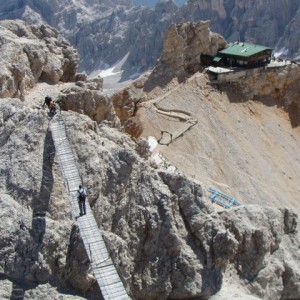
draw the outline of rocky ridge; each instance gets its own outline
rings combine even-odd
[[[58,32],[54,29],[46,25],[36,26],[27,25],[24,21],[0,21],[0,32],[1,38],[0,45],[2,54],[1,59],[0,81],[1,83],[0,97],[16,97],[24,100],[26,90],[34,87],[39,80],[45,81],[51,84],[55,84],[59,81],[75,81],[76,77],[76,70],[78,62],[78,55],[74,48],[66,41],[62,39],[58,39]]]
[[[100,69],[105,69],[115,64],[127,55],[127,59],[123,69],[123,81],[136,72],[143,72],[155,66],[157,60],[160,56],[163,45],[165,30],[173,23],[177,23],[181,20],[197,22],[201,20],[212,20],[211,25],[212,30],[219,33],[229,41],[241,40],[264,45],[275,48],[276,53],[292,58],[297,58],[299,54],[299,25],[297,21],[299,12],[299,2],[295,0],[286,1],[282,0],[275,0],[271,3],[261,0],[253,2],[242,0],[231,0],[227,1],[219,0],[194,0],[179,8],[171,1],[161,1],[153,8],[132,5],[132,1],[83,1],[73,3],[69,0],[63,3],[55,1],[50,4],[45,0],[18,1],[14,0],[2,0],[0,5],[1,19],[22,19],[31,24],[39,24],[45,22],[54,27],[78,50],[81,58],[80,70],[90,72]]]
[[[151,99],[151,94],[157,85],[161,87],[170,83],[175,77],[179,81],[184,81],[191,75],[204,68],[200,60],[201,55],[215,56],[218,51],[226,46],[226,42],[224,38],[218,34],[211,31],[209,27],[210,22],[196,22],[188,22],[177,25],[171,25],[167,31],[163,47],[162,54],[155,67],[151,73],[146,74],[134,82],[131,87],[126,88],[112,96],[112,100],[118,116],[125,131],[137,138],[142,134],[142,121],[138,119],[137,114],[139,105],[144,102]]]
[[[121,102],[101,96],[101,80],[94,82],[78,82],[64,90],[61,103],[71,110],[62,112],[68,136],[89,194],[89,200],[95,217],[116,265],[120,270],[135,299],[153,299],[210,297],[226,286],[229,290],[239,286],[239,296],[242,300],[245,294],[252,294],[265,299],[297,299],[300,294],[299,285],[300,277],[298,216],[289,209],[264,207],[256,205],[247,205],[221,212],[213,206],[207,193],[207,186],[198,180],[187,177],[180,171],[166,168],[148,159],[149,151],[143,139],[136,141],[120,130],[119,123],[123,125],[129,110],[120,111]],[[17,288],[23,289],[25,299],[44,297],[70,299],[72,293],[84,299],[99,297],[99,291],[96,285],[76,226],[69,213],[68,198],[59,169],[51,134],[48,128],[51,118],[34,102],[34,98],[27,94],[24,103],[15,98],[1,98],[0,103],[0,126],[1,158],[0,171],[1,239],[0,252],[1,292],[8,300]],[[136,103],[155,100],[159,94],[177,92],[181,87],[175,73],[166,86],[158,86],[159,76],[145,77],[134,83],[134,88],[127,89],[118,97],[133,108],[129,118],[138,116]],[[190,79],[186,78],[187,85]]]
[[[176,26],[175,24],[171,25],[167,31],[164,42],[162,54],[160,60],[160,64],[168,66],[174,70],[182,69],[187,72],[194,73],[201,68],[201,63],[200,59],[201,55],[215,56],[220,49],[224,49],[226,47],[227,43],[223,37],[216,33],[210,31],[210,22],[208,21],[195,23],[193,22],[187,22]]]
[[[136,299],[161,299],[211,296],[221,288],[226,270],[230,269],[231,278],[239,278],[241,284],[249,292],[268,299],[291,299],[300,293],[297,284],[299,280],[297,222],[297,215],[286,209],[263,208],[258,206],[247,206],[223,212],[216,212],[204,192],[205,186],[187,178],[181,173],[152,168],[139,154],[137,145],[127,136],[105,125],[100,125],[84,116],[79,117],[77,113],[63,113],[69,138],[76,154],[85,185],[89,191],[89,198],[94,214],[116,262]],[[1,100],[2,123],[11,125],[9,140],[1,147],[2,157],[10,157],[1,168],[7,175],[1,178],[2,234],[2,263],[2,272],[7,279],[63,286],[83,292],[97,292],[85,253],[76,229],[69,218],[68,202],[54,153],[51,149],[38,150],[44,147],[53,147],[47,128],[48,121],[45,113],[33,111],[14,99]],[[20,168],[24,161],[17,162],[19,156],[26,157],[31,164]],[[34,140],[43,141],[38,143],[39,147],[33,147]],[[1,140],[3,140],[4,126],[2,126]],[[16,170],[24,169],[25,174]]]
[[[299,94],[299,87],[298,83],[300,72],[299,64],[287,64],[286,66],[251,70],[247,71],[245,76],[241,76],[236,82],[229,83],[226,88],[230,89],[229,85],[235,89],[240,91],[241,98],[257,101],[268,104],[275,104],[284,109],[288,113],[291,124],[293,128],[297,128],[300,124],[300,104],[298,96]]]

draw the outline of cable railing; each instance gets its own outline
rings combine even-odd
[[[54,116],[51,122],[50,127],[60,167],[64,180],[66,188],[68,191],[70,204],[73,216],[77,222],[84,245],[91,264],[92,269],[101,291],[102,295],[105,300],[123,300],[131,299],[128,295],[124,286],[120,273],[111,258],[94,217],[88,201],[86,201],[86,215],[80,217],[79,208],[77,201],[77,192],[78,186],[82,184],[82,179],[79,173],[76,160],[66,133],[65,123],[61,114]]]

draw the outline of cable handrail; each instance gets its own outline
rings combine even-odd
[[[68,191],[69,195],[70,206],[73,213],[73,216],[77,222],[87,254],[90,260],[92,269],[105,300],[121,299],[131,299],[128,295],[125,289],[126,283],[124,280],[121,270],[115,265],[110,252],[108,251],[97,224],[92,213],[88,200],[86,200],[86,216],[79,217],[79,210],[77,202],[77,196],[73,193],[81,182],[83,186],[83,181],[80,175],[77,161],[75,158],[75,152],[72,148],[67,133],[65,123],[61,114],[54,117],[49,127],[53,129],[52,134],[60,166],[66,187]],[[60,143],[58,137],[62,137],[67,141],[64,144]],[[101,262],[102,267],[99,267],[99,262]],[[92,230],[93,234],[89,234]],[[67,159],[71,157],[74,159]]]

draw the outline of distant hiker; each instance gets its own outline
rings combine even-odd
[[[49,110],[52,115],[55,115],[56,113],[56,105],[54,100],[51,100],[49,106]]]
[[[48,108],[50,107],[50,103],[52,100],[52,98],[51,97],[47,95],[45,98],[43,107],[45,104],[46,104]]]
[[[85,215],[86,213],[86,206],[85,202],[87,194],[84,188],[80,185],[79,184],[79,189],[77,191],[77,196],[80,212],[80,216]]]

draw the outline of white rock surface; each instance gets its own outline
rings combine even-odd
[[[0,60],[1,65],[0,76],[0,97],[14,97],[24,99],[26,89],[32,88],[40,80],[53,84],[59,81],[74,81],[78,59],[77,53],[66,40],[58,39],[58,34],[56,30],[48,26],[43,25],[39,26],[30,26],[21,21],[7,21],[0,21],[0,32],[1,38],[0,45],[2,54]]]

